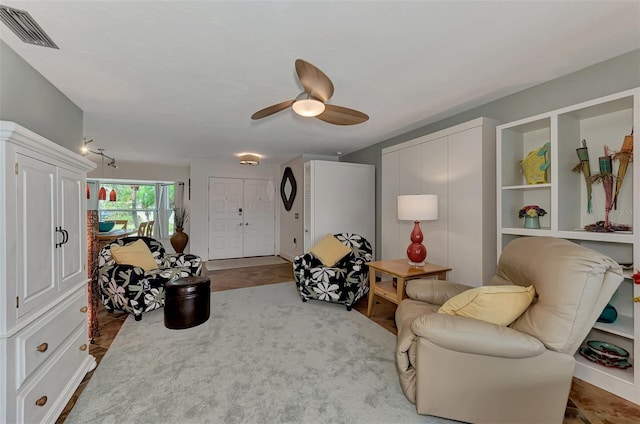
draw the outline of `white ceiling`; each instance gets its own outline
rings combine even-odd
[[[0,38],[84,111],[84,135],[119,160],[185,164],[195,159],[234,160],[239,152],[254,152],[264,156],[263,162],[281,163],[301,153],[328,155],[352,152],[431,122],[445,114],[461,111],[581,69],[640,47],[640,1],[384,1],[257,1],[22,1],[0,0],[2,4],[29,11],[58,46],[58,50],[23,44],[7,27],[0,23]],[[250,115],[261,108],[296,97],[302,90],[294,69],[295,58],[303,58],[323,70],[334,82],[335,92],[329,103],[360,110],[371,116],[366,123],[347,127],[331,125],[316,119],[298,117],[289,109],[258,121],[250,121]]]

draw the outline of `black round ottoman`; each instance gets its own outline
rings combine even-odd
[[[207,321],[210,315],[210,278],[202,276],[189,276],[170,281],[165,284],[164,326],[170,329],[183,329],[193,327],[201,324]]]

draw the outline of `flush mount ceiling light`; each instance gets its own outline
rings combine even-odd
[[[260,157],[258,155],[252,154],[244,154],[240,155],[240,164],[248,165],[253,166],[258,165],[260,161]]]
[[[321,101],[311,98],[308,95],[307,98],[300,99],[295,101],[292,106],[294,112],[301,116],[306,117],[314,117],[319,115],[323,113],[325,109],[325,105]]]

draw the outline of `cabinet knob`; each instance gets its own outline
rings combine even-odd
[[[48,399],[47,396],[43,396],[38,399],[37,399],[35,403],[36,405],[41,407],[45,405],[46,404]]]
[[[48,345],[46,342],[37,346],[37,351],[42,353],[46,351],[48,349]]]
[[[87,348],[87,344],[82,344],[79,349],[82,351],[85,351]]]
[[[636,297],[633,298],[634,303],[640,303],[640,296]]]
[[[88,307],[86,306],[84,306],[80,308],[80,310],[82,313],[86,313],[88,309]]]

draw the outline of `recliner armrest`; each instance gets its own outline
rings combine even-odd
[[[462,284],[442,280],[426,279],[415,279],[407,282],[406,287],[406,293],[410,299],[426,302],[435,305],[441,305],[451,298],[473,287]]]
[[[436,313],[423,315],[415,319],[411,325],[412,332],[417,336],[422,337],[443,348],[459,352],[506,358],[526,358],[540,355],[547,349],[541,341],[529,335],[507,327],[471,318]]]

